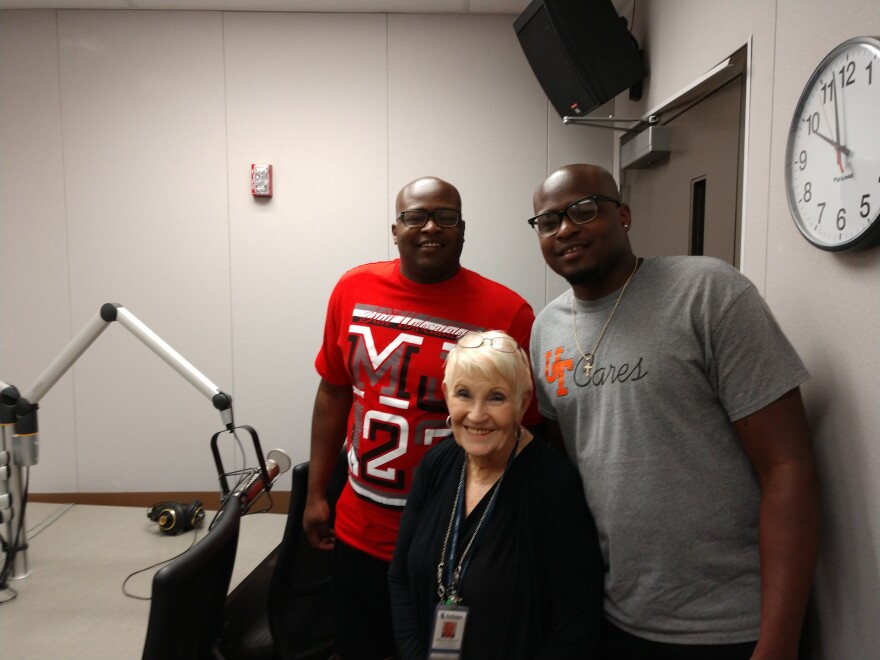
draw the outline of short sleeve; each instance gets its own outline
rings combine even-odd
[[[337,345],[340,329],[340,324],[343,317],[343,308],[345,281],[343,277],[337,284],[332,291],[327,307],[322,344],[315,361],[315,367],[320,376],[329,383],[336,385],[345,385],[351,382],[345,363],[345,358]]]
[[[756,412],[807,380],[809,375],[795,350],[782,331],[767,305],[753,285],[749,284],[727,309],[711,332],[711,340],[715,366],[709,376],[714,380],[719,399],[732,422]]]

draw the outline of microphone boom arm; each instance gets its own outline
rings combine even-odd
[[[128,310],[121,306],[116,306],[116,319],[161,358],[207,397],[220,412],[224,426],[230,431],[233,427],[233,423],[231,403],[231,396],[223,392],[210,380],[144,324]],[[102,315],[104,310],[109,304],[102,307]]]
[[[225,393],[126,308],[116,303],[105,303],[98,314],[81,330],[44,371],[29,389],[25,390],[16,405],[16,431],[20,436],[37,432],[35,413],[41,399],[103,332],[111,322],[117,321],[213,402],[214,407],[220,411],[222,423],[230,431],[234,426],[230,395]]]
[[[31,386],[20,395],[16,388],[0,381],[0,470],[0,476],[0,506],[10,502],[21,507],[17,515],[14,509],[7,520],[6,507],[0,508],[0,520],[6,519],[9,541],[8,553],[12,553],[12,580],[28,576],[26,530],[24,524],[24,506],[27,495],[22,479],[22,468],[36,465],[38,461],[38,427],[37,414],[40,400],[85,352],[113,321],[118,321],[170,366],[206,396],[220,413],[225,428],[231,432],[235,428],[232,407],[232,397],[220,389],[127,309],[118,303],[105,303],[98,314],[90,320],[48,366]],[[262,478],[269,488],[269,480],[261,450],[257,444]],[[11,440],[11,452],[7,451],[7,439]],[[14,534],[13,521],[18,525]],[[14,435],[10,433],[14,420]],[[19,541],[14,545],[13,537]]]

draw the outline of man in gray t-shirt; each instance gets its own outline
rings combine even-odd
[[[532,334],[531,352],[539,409],[549,422],[548,436],[557,439],[580,469],[588,502],[596,521],[605,562],[605,658],[703,657],[796,659],[801,625],[813,575],[818,539],[818,499],[810,441],[798,387],[809,375],[753,285],[735,269],[718,260],[699,257],[635,258],[627,234],[632,220],[628,207],[620,203],[616,183],[607,171],[591,165],[572,165],[555,172],[535,191],[533,224],[547,264],[572,286],[538,315]]]

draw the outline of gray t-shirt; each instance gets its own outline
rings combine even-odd
[[[807,372],[752,283],[721,260],[700,257],[647,258],[631,281],[596,351],[593,371],[587,380],[573,334],[570,289],[549,304],[538,316],[531,335],[531,356],[540,411],[560,425],[568,454],[579,467],[589,505],[597,524],[606,567],[605,614],[615,625],[640,637],[667,643],[720,644],[757,640],[759,630],[760,582],[757,526],[760,491],[757,479],[731,423],[765,407],[808,378]],[[598,301],[575,301],[578,340],[582,349],[590,352],[619,295],[619,290]]]

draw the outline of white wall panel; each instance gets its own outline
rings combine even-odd
[[[6,12],[0,16],[0,195],[0,375],[0,381],[15,385],[23,395],[70,340],[70,310],[67,244],[61,135],[57,31],[54,12]],[[66,375],[40,402],[42,411],[39,417],[42,449],[38,466],[31,471],[31,490],[77,490],[75,418],[72,375]]]
[[[229,284],[229,233],[226,188],[226,146],[221,17],[219,13],[110,11],[59,11],[62,113],[70,259],[70,292],[75,332],[106,302],[120,302],[225,391],[231,389]],[[221,423],[210,402],[118,324],[113,324],[76,365],[79,486],[83,491],[192,490],[212,489],[216,483],[208,445],[211,434]]]
[[[384,15],[278,14],[224,14],[229,142],[229,193],[231,220],[235,367],[239,421],[256,426],[265,447],[282,447],[298,462],[308,459],[311,413],[318,380],[313,363],[321,342],[327,299],[340,274],[357,264],[389,258],[388,239],[391,212],[387,205],[387,100],[386,23]],[[275,194],[270,201],[250,196],[249,168],[252,162],[272,163]]]

